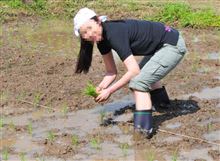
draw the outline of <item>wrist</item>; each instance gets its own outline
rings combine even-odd
[[[110,94],[114,93],[114,91],[112,87],[112,86],[108,88],[108,90]]]

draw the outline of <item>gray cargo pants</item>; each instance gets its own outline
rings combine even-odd
[[[149,92],[151,88],[151,84],[153,84],[157,82],[163,78],[165,76],[180,62],[187,50],[186,47],[185,42],[180,33],[178,40],[177,45],[175,46],[168,44],[164,44],[162,48],[157,51],[154,55],[149,56],[145,56],[141,62],[140,61],[140,66],[141,70],[139,74],[131,80],[129,84],[129,88],[140,91],[145,92]]]

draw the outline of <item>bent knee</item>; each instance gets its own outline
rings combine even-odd
[[[149,92],[151,87],[150,83],[146,81],[144,81],[137,76],[138,77],[134,77],[134,78],[130,80],[129,87],[130,89],[135,90],[136,90],[144,92]]]

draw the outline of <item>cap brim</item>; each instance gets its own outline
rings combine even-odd
[[[79,33],[78,30],[75,30],[74,32],[77,37],[79,37]]]

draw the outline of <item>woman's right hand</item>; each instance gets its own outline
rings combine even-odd
[[[96,93],[100,94],[102,90],[102,88],[100,87],[96,87]]]

